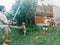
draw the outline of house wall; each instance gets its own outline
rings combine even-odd
[[[45,18],[42,16],[35,16],[35,24],[39,24],[44,23]]]
[[[53,16],[56,22],[59,23],[60,23],[60,7],[54,6],[53,7]]]

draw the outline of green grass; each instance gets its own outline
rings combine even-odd
[[[11,35],[10,38],[12,41],[11,43],[8,43],[8,45],[60,45],[60,25],[58,25],[57,29],[52,30],[54,29],[51,27],[49,27],[49,34],[43,35],[43,32],[42,27],[39,27],[35,28],[37,27],[31,28],[27,28],[27,35],[25,37],[23,34],[21,31],[22,30],[16,29],[12,29]],[[2,45],[2,37],[1,39],[2,35],[2,30],[0,28],[0,45]],[[38,37],[38,39],[35,38]]]

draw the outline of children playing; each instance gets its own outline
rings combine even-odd
[[[26,27],[24,22],[22,22],[22,24],[24,36],[26,35]]]

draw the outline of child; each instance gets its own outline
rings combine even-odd
[[[54,28],[55,25],[55,21],[54,18],[51,18],[51,22]]]
[[[48,23],[49,25],[47,17],[43,17],[45,18],[43,26],[43,30],[44,30],[43,34],[46,34],[48,31],[47,32],[48,28]]]
[[[24,36],[26,35],[26,29],[24,21],[22,24]]]
[[[57,25],[54,18],[51,18],[51,24],[53,27],[53,29],[55,29]]]

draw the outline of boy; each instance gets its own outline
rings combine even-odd
[[[22,24],[24,36],[26,35],[26,29],[24,21]]]
[[[47,29],[48,31],[48,20],[46,16],[43,18],[45,18],[43,26],[43,30],[44,30],[43,34],[44,34],[48,33]]]

